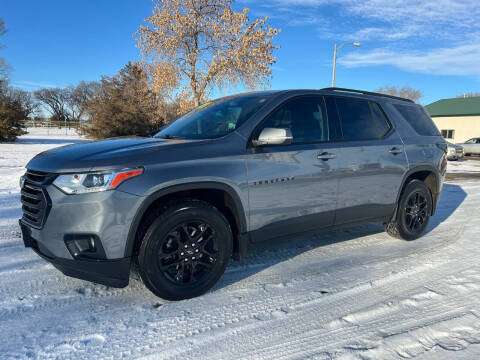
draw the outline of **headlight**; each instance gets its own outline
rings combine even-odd
[[[59,189],[68,194],[78,194],[104,191],[114,189],[120,185],[124,181],[128,179],[142,174],[144,169],[131,169],[116,172],[104,173],[80,173],[64,175],[59,175],[53,183]]]

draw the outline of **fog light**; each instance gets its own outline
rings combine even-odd
[[[67,234],[64,238],[65,243],[70,253],[74,259],[81,259],[106,260],[106,255],[104,249],[98,236],[91,234]]]

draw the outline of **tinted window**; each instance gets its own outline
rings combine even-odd
[[[320,142],[329,140],[327,120],[324,102],[322,97],[312,97],[302,97],[291,100],[286,103],[269,115],[263,124],[261,128],[285,128],[290,129],[293,137],[292,143],[309,143]]]
[[[344,140],[361,140],[381,138],[388,131],[389,126],[383,114],[375,103],[375,117],[368,101],[359,99],[342,97],[338,97],[336,100],[336,104],[341,125],[341,131]]]
[[[217,138],[225,135],[237,129],[267,102],[269,95],[264,93],[259,93],[219,99],[202,105],[181,117],[158,133],[155,137],[178,137],[190,139],[200,139]]]
[[[414,105],[406,105],[394,104],[395,109],[401,114],[419,135],[426,136],[436,136],[441,135],[431,119],[424,109],[418,106]]]
[[[371,102],[370,103],[371,108],[375,119],[375,123],[378,136],[382,137],[389,131],[391,127],[379,105],[375,103]]]

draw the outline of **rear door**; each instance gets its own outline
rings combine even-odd
[[[286,101],[269,114],[254,132],[253,138],[257,138],[263,128],[280,128],[290,130],[293,137],[291,144],[261,146],[249,148],[247,159],[251,233],[254,241],[262,240],[290,234],[303,232],[327,226],[333,225],[338,183],[337,169],[339,162],[334,144],[331,140],[324,99],[322,96],[308,96],[295,97]]]
[[[378,103],[360,98],[341,96],[328,96],[327,100],[329,107],[329,114],[336,114],[336,129],[338,140],[338,148],[337,152],[340,159],[338,172],[340,176],[338,195],[338,201],[335,224],[340,224],[362,220],[387,219],[393,212],[397,195],[404,174],[408,165],[402,141]]]

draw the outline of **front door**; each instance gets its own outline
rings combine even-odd
[[[293,138],[290,144],[270,145],[252,147],[247,157],[250,215],[250,229],[252,233],[252,239],[256,241],[296,233],[306,232],[318,228],[333,225],[335,212],[338,182],[337,168],[339,163],[334,142],[330,142],[329,127],[323,96],[302,96],[288,100],[271,113],[256,130],[253,137],[258,136],[263,128],[280,128],[290,130]]]

